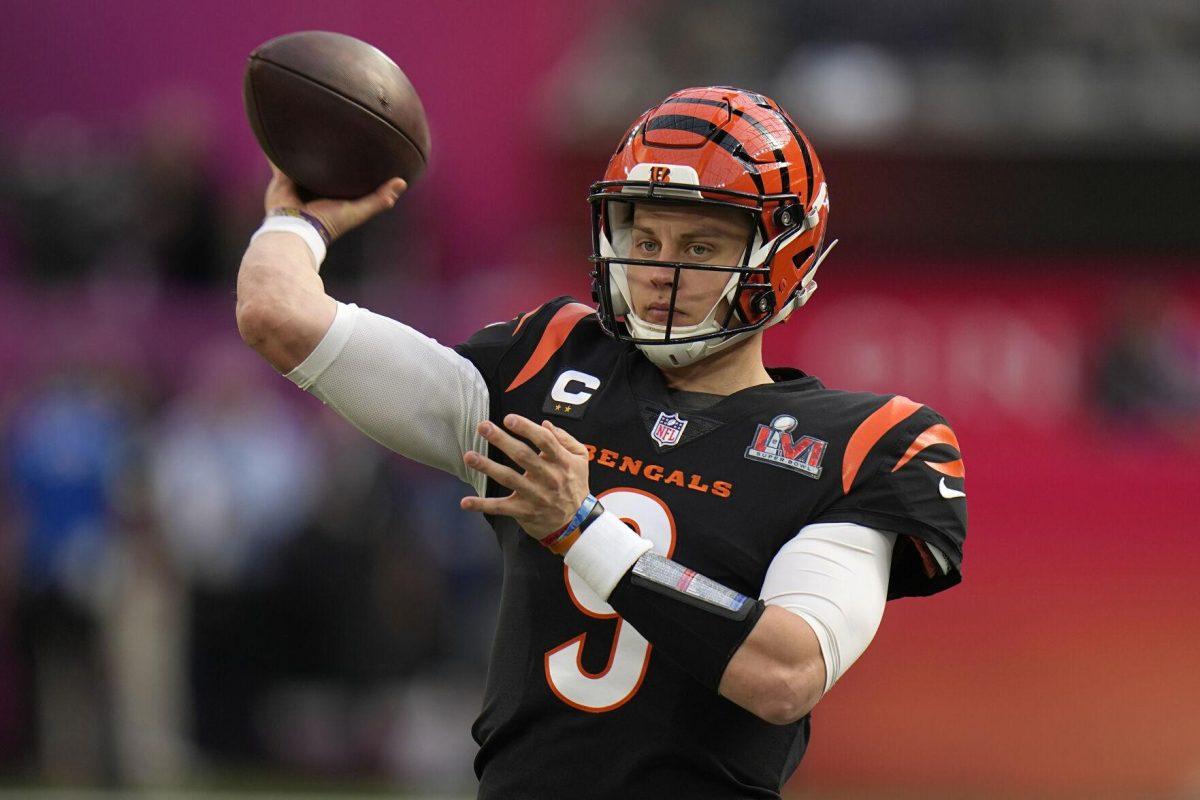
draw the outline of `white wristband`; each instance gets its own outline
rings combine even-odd
[[[307,221],[299,217],[280,215],[266,217],[259,229],[250,238],[251,243],[260,235],[270,232],[284,232],[296,234],[305,242],[313,256],[318,271],[326,255],[327,249],[325,242],[315,227]]]
[[[590,586],[605,601],[622,577],[644,553],[652,548],[652,542],[640,536],[611,512],[606,511],[583,532],[566,553],[564,560],[567,566]]]

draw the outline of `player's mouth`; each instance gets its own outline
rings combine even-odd
[[[665,325],[671,317],[671,308],[669,302],[656,302],[648,305],[643,316],[646,321],[657,324]],[[682,318],[684,318],[688,315],[676,306],[674,312],[675,324],[679,324]]]

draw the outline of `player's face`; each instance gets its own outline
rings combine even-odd
[[[748,242],[751,222],[747,214],[733,209],[636,203],[633,212],[630,258],[727,266],[739,264]],[[731,273],[723,271],[680,269],[673,326],[693,325],[701,322],[710,312],[728,283]],[[633,309],[640,318],[651,323],[665,325],[668,320],[672,288],[676,273],[675,268],[631,265],[626,268]]]

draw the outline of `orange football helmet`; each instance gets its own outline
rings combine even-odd
[[[763,95],[730,87],[714,86],[679,90],[640,116],[623,136],[605,171],[604,179],[591,187],[593,250],[593,292],[602,325],[611,336],[637,344],[652,361],[665,368],[690,364],[759,330],[780,322],[806,302],[816,288],[814,274],[829,248],[823,248],[830,203],[822,166],[806,137],[778,104]],[[680,203],[744,209],[752,224],[745,250],[739,264],[717,265],[657,261],[630,257],[630,229],[635,202]],[[625,268],[630,265],[666,266],[676,269],[666,325],[641,320],[632,308]],[[680,271],[688,268],[729,272],[729,281],[707,317],[696,325],[672,326]]]

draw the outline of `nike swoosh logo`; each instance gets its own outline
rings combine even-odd
[[[946,480],[943,476],[939,483],[939,493],[944,498],[949,499],[965,497],[965,492],[949,488],[946,484]]]

